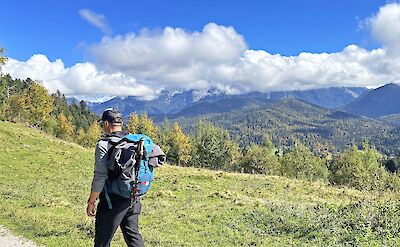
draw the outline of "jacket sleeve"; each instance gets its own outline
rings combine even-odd
[[[151,166],[156,167],[163,165],[164,164],[166,160],[166,156],[165,154],[158,145],[154,145],[152,151],[149,156],[149,165],[153,165]]]
[[[95,153],[95,161],[94,174],[93,178],[91,191],[94,192],[101,192],[108,177],[107,155],[107,147],[108,143],[109,142],[100,140],[96,146]]]

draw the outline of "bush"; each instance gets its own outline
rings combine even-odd
[[[196,166],[205,168],[216,169],[234,170],[238,161],[240,156],[240,152],[239,147],[237,143],[231,140],[230,136],[228,131],[221,128],[215,126],[211,123],[206,121],[199,121],[196,132],[193,139],[193,148],[192,163]]]
[[[239,169],[247,173],[257,173],[271,175],[275,175],[279,173],[279,162],[278,157],[275,156],[275,152],[270,147],[253,144],[245,148],[243,156],[239,165]]]
[[[342,154],[334,158],[330,167],[331,174],[330,178],[330,182],[334,184],[349,186],[362,190],[383,189],[395,186],[397,176],[392,176],[386,172],[384,167],[381,166],[378,162],[381,156],[376,149],[372,147],[366,142],[365,142],[361,151],[354,145]]]
[[[281,160],[281,168],[280,170],[282,175],[290,178],[294,178],[307,180],[311,181],[320,180],[326,180],[328,177],[328,171],[325,159],[318,157],[313,155],[309,148],[308,148],[302,144],[298,144],[294,149],[285,154]]]

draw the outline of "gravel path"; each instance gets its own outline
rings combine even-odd
[[[15,236],[8,230],[2,226],[0,224],[0,246],[3,247],[39,247],[35,243],[29,240],[23,239],[25,238]]]

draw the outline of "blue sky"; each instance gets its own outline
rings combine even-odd
[[[382,0],[333,0],[310,0],[296,1],[290,0],[274,1],[252,0],[246,1],[208,0],[196,1],[192,0],[146,1],[55,1],[45,0],[31,1],[14,0],[2,2],[2,22],[0,22],[0,46],[6,47],[8,56],[24,61],[37,52],[45,54],[52,60],[61,57],[66,65],[71,65],[85,60],[85,50],[80,46],[84,43],[98,42],[102,38],[103,34],[100,30],[86,22],[79,14],[79,9],[89,9],[105,16],[114,35],[130,32],[136,32],[143,28],[162,29],[166,26],[180,27],[190,31],[201,30],[205,24],[212,22],[227,26],[233,26],[238,33],[243,35],[251,49],[263,49],[273,53],[279,53],[285,55],[296,55],[302,51],[317,52],[334,52],[339,51],[349,44],[357,44],[368,48],[376,46],[367,31],[357,30],[359,21],[368,17],[378,10],[386,1]]]
[[[182,0],[156,1],[152,0],[142,1],[53,1],[45,0],[30,1],[14,0],[2,3],[2,20],[0,24],[0,47],[6,48],[6,54],[10,59],[4,70],[15,77],[30,77],[43,81],[48,90],[53,91],[57,88],[68,94],[124,94],[140,96],[159,93],[160,89],[205,90],[215,88],[233,94],[251,91],[262,91],[304,89],[333,86],[372,86],[399,80],[394,71],[398,68],[389,67],[388,62],[398,63],[393,54],[399,50],[397,46],[400,22],[400,4],[394,1],[378,0],[288,0],[274,1],[250,0],[246,1],[208,0],[196,1]],[[101,82],[105,86],[103,90],[97,90]]]

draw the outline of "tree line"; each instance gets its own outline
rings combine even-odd
[[[128,119],[126,126],[130,132],[147,134],[163,147],[168,157],[170,163],[182,166],[190,166],[217,170],[281,176],[311,181],[320,181],[339,186],[347,186],[362,190],[368,190],[397,191],[400,187],[400,179],[397,173],[397,167],[390,169],[389,164],[393,164],[393,160],[388,160],[372,145],[366,140],[359,146],[354,144],[343,152],[327,155],[321,155],[300,142],[296,142],[291,147],[279,148],[274,146],[269,135],[264,135],[262,143],[258,144],[253,143],[243,148],[239,146],[238,140],[232,139],[228,131],[206,120],[198,121],[193,135],[186,135],[178,123],[171,124],[168,120],[164,120],[163,124],[157,127],[145,113],[140,116],[134,112]]]

